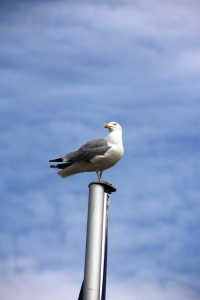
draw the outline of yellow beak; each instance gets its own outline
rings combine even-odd
[[[105,123],[104,128],[108,128],[108,129],[112,127],[107,124],[106,125]]]

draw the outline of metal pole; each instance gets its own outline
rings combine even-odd
[[[104,265],[105,249],[106,236],[107,222],[107,193],[104,193],[104,203],[103,220],[102,236],[101,243],[102,246],[101,251],[101,262],[100,279],[100,294],[99,299],[101,299],[103,282],[104,269]]]
[[[87,231],[86,242],[85,265],[84,275],[83,294],[83,300],[101,300],[102,286],[102,281],[103,265],[105,246],[105,235],[107,223],[107,193],[111,193],[117,190],[111,185],[104,182],[92,182],[89,186],[89,195],[88,212]]]

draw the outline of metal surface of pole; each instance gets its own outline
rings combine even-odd
[[[111,193],[117,190],[109,184],[102,182],[92,182],[89,186],[89,195],[88,212],[87,231],[86,242],[85,265],[84,273],[83,296],[83,300],[101,300],[102,278],[102,265],[103,267],[102,259],[104,259],[105,243],[105,234],[107,223],[107,193]]]
[[[99,299],[102,299],[102,288],[103,284],[104,268],[105,249],[106,239],[107,224],[108,216],[108,197],[107,193],[104,193],[104,203],[103,220],[103,224],[102,237],[102,241],[101,258],[101,263],[100,286],[100,295]]]

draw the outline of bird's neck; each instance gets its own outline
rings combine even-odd
[[[122,143],[122,133],[118,132],[113,132],[115,131],[111,132],[110,132],[106,138],[107,141],[113,144],[117,144]]]

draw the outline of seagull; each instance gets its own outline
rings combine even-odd
[[[62,157],[57,159],[49,160],[49,162],[62,162],[61,164],[51,165],[50,164],[50,168],[56,168],[61,170],[57,172],[62,178],[66,178],[75,174],[85,172],[96,172],[99,181],[102,181],[102,175],[103,171],[112,167],[121,159],[124,153],[122,138],[122,128],[117,122],[111,122],[103,126],[108,129],[109,133],[106,138],[102,139],[96,139],[88,142],[82,146],[77,150],[70,152]]]

